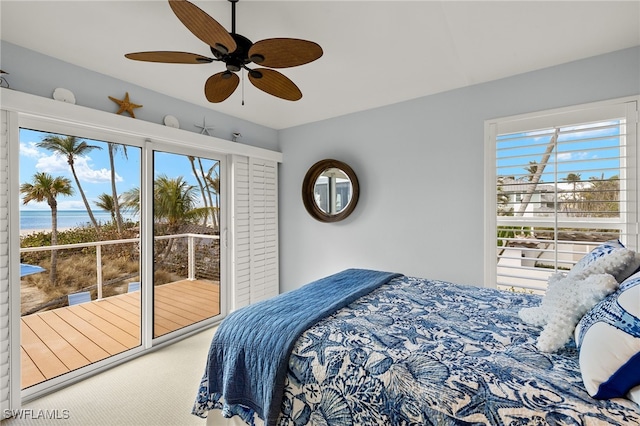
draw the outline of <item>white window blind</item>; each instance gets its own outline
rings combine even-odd
[[[233,261],[232,274],[232,310],[279,294],[277,190],[277,163],[273,161],[235,156],[232,160],[233,197],[232,228],[232,257]]]
[[[567,271],[583,256],[603,241],[619,238],[628,248],[637,249],[637,190],[636,177],[637,102],[621,102],[553,113],[547,113],[514,120],[497,121],[492,127],[492,138],[495,149],[495,179],[494,184],[496,225],[493,234],[495,251],[494,264],[496,282],[499,288],[545,291],[548,276],[557,271]]]

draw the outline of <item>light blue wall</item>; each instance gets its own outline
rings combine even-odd
[[[349,267],[366,267],[464,283],[483,285],[484,120],[553,108],[640,94],[640,48],[634,48],[487,83],[280,131],[279,140],[285,161],[280,174],[280,227],[281,290],[286,291],[318,278]],[[361,187],[361,198],[353,215],[342,222],[328,224],[317,222],[308,215],[301,201],[301,183],[308,168],[322,158],[335,158],[351,165],[358,177]]]
[[[128,91],[133,102],[144,106],[135,110],[136,119],[162,124],[165,115],[172,115],[179,119],[181,129],[198,133],[202,131],[193,125],[202,125],[204,118],[207,125],[215,128],[212,135],[221,139],[232,140],[231,133],[239,131],[242,135],[240,142],[245,144],[273,150],[278,150],[277,130],[240,119],[206,108],[175,99],[141,87],[49,57],[4,41],[0,41],[0,68],[10,73],[7,77],[12,89],[44,97],[51,98],[55,89],[61,87],[70,90],[74,93],[77,104],[91,108],[115,113],[118,106],[107,97],[112,96],[121,100]]]
[[[0,46],[0,67],[10,72],[8,79],[14,89],[50,98],[55,87],[65,87],[75,93],[78,104],[114,113],[114,105],[106,96],[129,91],[144,108],[135,111],[139,119],[160,123],[166,114],[174,115],[183,123],[199,123],[205,115],[216,128],[215,136],[228,140],[233,131],[241,130],[243,143],[281,151],[285,160],[279,169],[280,261],[281,291],[290,290],[322,276],[350,267],[364,267],[402,272],[406,274],[482,285],[483,269],[483,203],[484,121],[488,119],[589,102],[640,94],[640,47],[629,49],[496,81],[306,125],[278,131],[171,98],[1,41]],[[331,224],[318,223],[308,215],[301,202],[301,184],[307,169],[322,158],[334,158],[349,163],[360,179],[362,197],[353,215],[345,221]]]

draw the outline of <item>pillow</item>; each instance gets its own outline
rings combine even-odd
[[[559,272],[549,277],[547,290],[540,306],[523,308],[518,313],[520,318],[527,324],[544,327],[537,339],[536,347],[542,352],[555,352],[566,344],[571,338],[577,323],[589,310],[605,297],[618,289],[619,285],[615,278],[608,274],[596,274],[590,275],[583,279],[576,279],[570,276],[565,276]]]
[[[640,254],[628,249],[618,240],[610,240],[596,247],[573,266],[568,275],[580,279],[592,274],[610,274],[614,276],[618,282],[622,282],[640,268]]]
[[[597,399],[604,399],[628,396],[640,403],[640,331],[640,271],[626,280],[615,293],[600,302],[580,320],[575,331],[575,338],[579,351],[579,362],[583,380],[586,389],[590,395]]]

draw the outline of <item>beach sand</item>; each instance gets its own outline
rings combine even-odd
[[[49,233],[51,232],[51,228],[47,228],[43,229],[30,229],[20,230],[20,234],[19,232],[20,237],[26,236],[31,234],[42,233]],[[64,228],[58,228],[58,232],[61,232],[73,229],[72,227],[68,227]]]

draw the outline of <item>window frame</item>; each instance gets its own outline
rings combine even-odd
[[[496,184],[497,175],[496,166],[496,139],[499,134],[504,134],[528,131],[535,129],[567,126],[571,123],[577,123],[601,120],[611,111],[615,111],[624,108],[626,116],[634,119],[635,123],[626,123],[626,153],[625,158],[632,157],[635,162],[635,168],[629,169],[629,173],[634,173],[632,184],[625,190],[636,194],[634,199],[624,201],[631,206],[632,216],[626,218],[629,234],[626,243],[631,249],[638,249],[640,241],[638,234],[639,223],[638,218],[638,167],[640,163],[638,156],[638,126],[638,106],[640,102],[640,95],[541,111],[487,120],[484,126],[485,159],[484,168],[485,187],[484,206],[485,225],[484,234],[484,287],[497,288],[496,239],[498,222],[496,212],[497,199]]]

